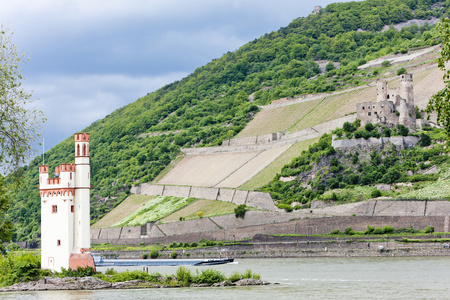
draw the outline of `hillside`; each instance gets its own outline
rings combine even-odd
[[[394,0],[378,1],[370,1],[342,3],[329,5],[319,14],[297,19],[278,31],[267,34],[199,68],[192,74],[143,97],[83,129],[91,134],[91,157],[92,179],[91,218],[94,223],[128,196],[131,185],[154,180],[179,156],[181,148],[219,146],[223,141],[240,134],[244,136],[250,133],[241,132],[260,109],[258,105],[264,105],[285,97],[327,92],[366,85],[377,77],[383,68],[357,69],[369,61],[388,54],[404,53],[414,48],[438,44],[434,28],[430,25],[404,27],[398,31],[392,28],[382,32],[383,27],[411,20],[445,16],[449,5],[443,1],[407,1]],[[39,233],[39,194],[37,188],[39,157],[24,168],[26,184],[16,196],[7,215],[15,224],[14,240],[23,241],[37,238]],[[72,136],[45,153],[51,169],[63,162],[74,162]],[[309,113],[304,116],[304,123],[291,121],[279,127],[291,126],[293,131],[309,127],[319,121],[315,114]],[[333,120],[329,112],[335,108],[327,104],[320,119]],[[324,72],[319,68],[318,60],[334,61],[340,67],[336,69],[334,64],[327,64]],[[320,108],[326,102],[318,100],[316,107]],[[253,93],[253,102],[248,99]]]

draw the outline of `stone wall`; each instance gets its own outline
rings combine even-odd
[[[227,240],[252,238],[255,234],[302,234],[307,235],[328,233],[336,229],[343,231],[349,226],[356,231],[365,231],[368,225],[379,228],[388,225],[397,228],[407,228],[411,226],[415,229],[423,230],[429,226],[434,226],[436,232],[450,232],[450,201],[366,201],[364,202],[312,210],[304,210],[292,213],[261,211],[247,211],[244,218],[236,218],[233,214],[164,224],[146,224],[146,235],[142,235],[141,227],[127,228],[107,228],[91,230],[91,242],[97,244],[108,242],[114,244],[138,244],[144,241],[150,243],[169,243],[174,241],[195,242],[202,238],[208,239]],[[344,213],[348,214],[338,216]]]
[[[401,217],[395,216],[376,216],[372,217],[364,216],[333,217],[310,219],[305,219],[286,221],[278,223],[254,225],[249,225],[246,214],[245,219],[235,218],[232,223],[223,222],[228,219],[205,218],[194,220],[158,225],[161,231],[152,231],[146,236],[140,235],[137,229],[134,233],[125,231],[124,235],[117,238],[113,238],[108,233],[112,228],[101,229],[103,238],[97,239],[91,239],[91,243],[98,244],[108,242],[112,244],[138,244],[142,242],[151,243],[170,243],[174,241],[181,242],[197,242],[200,238],[220,240],[246,239],[251,238],[257,234],[294,234],[309,235],[329,233],[337,229],[342,232],[349,227],[356,231],[365,231],[369,225],[378,228],[386,226],[392,226],[395,228],[410,228],[411,226],[415,229],[424,230],[430,225],[434,227],[436,232],[448,232],[449,216],[405,216]]]
[[[243,204],[260,209],[276,211],[278,210],[274,203],[274,202],[269,193],[236,190],[223,188],[196,187],[184,186],[160,185],[154,185],[146,183],[131,187],[131,193],[155,196],[166,196],[187,197],[192,197],[200,199],[214,200],[230,202],[234,203],[238,205]]]
[[[413,147],[416,145],[420,138],[415,136],[405,136],[407,137],[399,136],[395,136],[391,137],[372,138],[366,139],[362,138],[356,139],[341,139],[339,140],[333,139],[332,146],[337,149],[358,147],[365,146],[369,147],[372,146],[380,146],[389,143],[393,144],[402,148],[408,148]]]

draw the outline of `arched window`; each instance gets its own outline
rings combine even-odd
[[[86,146],[84,143],[83,148],[83,154],[81,155],[86,156]]]
[[[77,156],[80,156],[80,146],[78,143],[77,148]]]

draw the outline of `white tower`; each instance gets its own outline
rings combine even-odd
[[[39,167],[39,184],[41,200],[41,268],[59,271],[63,268],[72,268],[90,266],[95,267],[92,257],[89,252],[90,244],[90,177],[89,154],[89,133],[76,133],[75,138],[75,164],[61,164],[55,168],[54,178],[49,178],[49,166],[45,165]]]

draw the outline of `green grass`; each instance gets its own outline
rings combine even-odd
[[[203,217],[210,217],[220,215],[230,214],[234,214],[234,209],[238,206],[234,204],[227,202],[211,200],[198,200],[194,202],[175,212],[162,219],[161,223],[179,221],[180,217],[186,219],[184,220],[199,218],[197,212],[201,211],[203,213]]]
[[[255,176],[241,186],[240,185],[240,189],[247,190],[256,190],[268,183],[274,178],[275,174],[280,173],[283,166],[291,162],[293,158],[298,157],[303,150],[307,150],[310,145],[316,143],[320,138],[314,138],[298,142],[292,146],[281,155]]]
[[[108,243],[104,243],[106,244],[92,244],[90,249],[93,251],[149,251],[156,250],[158,251],[163,249],[164,247],[160,245],[137,245],[139,246],[133,245],[112,245]]]
[[[110,212],[101,219],[91,226],[91,228],[104,228],[112,226],[132,213],[140,208],[147,202],[151,201],[155,196],[141,195],[130,195],[120,204]]]
[[[195,198],[173,197],[169,197],[157,196],[150,201],[144,204],[141,208],[137,210],[114,225],[115,227],[136,226],[140,226],[145,224],[149,222],[153,222],[165,217],[177,210],[195,201]]]

